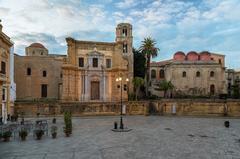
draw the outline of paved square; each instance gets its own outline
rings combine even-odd
[[[8,143],[0,142],[0,158],[3,159],[130,159],[134,158],[139,159],[147,159],[145,158],[157,159],[240,159],[240,119],[214,118],[181,117],[143,116],[130,116],[124,117],[124,122],[128,127],[134,129],[126,133],[112,132],[113,122],[120,119],[115,116],[113,117],[83,117],[73,118],[73,134],[70,138],[65,138],[62,130],[63,124],[63,118],[57,118],[58,131],[58,135],[57,139],[53,139],[49,136],[44,136],[42,140],[38,141],[34,140],[32,135],[28,136],[27,141],[22,142],[17,138]],[[230,128],[225,128],[223,124],[225,120],[230,120]],[[49,123],[51,123],[51,119],[48,117]]]

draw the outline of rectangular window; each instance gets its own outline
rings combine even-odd
[[[42,84],[41,87],[41,96],[42,98],[46,98],[47,96],[47,85],[46,84]]]
[[[128,49],[126,48],[128,48],[127,45],[128,44],[123,44],[123,53],[127,53],[128,51]]]
[[[2,101],[5,101],[5,89],[2,89]]]
[[[6,63],[2,61],[1,64],[1,72],[2,74],[6,74]]]
[[[98,67],[98,58],[93,58],[93,67]]]
[[[106,59],[106,66],[107,68],[111,68],[111,59]]]
[[[84,67],[84,58],[80,57],[79,60],[79,67]]]
[[[27,75],[31,75],[31,68],[27,68]]]

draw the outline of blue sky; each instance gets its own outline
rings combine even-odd
[[[134,47],[138,48],[144,37],[152,36],[157,42],[157,46],[161,49],[158,57],[154,59],[156,61],[171,58],[174,53],[180,50],[186,52],[193,50],[197,51],[201,51],[205,50],[226,55],[226,66],[233,68],[240,68],[240,43],[240,5],[239,0],[0,0],[0,18],[4,27],[3,31],[8,34],[15,43],[15,52],[22,55],[24,54],[24,48],[34,42],[41,42],[48,48],[50,53],[66,54],[66,46],[65,37],[71,36],[77,39],[86,40],[109,41],[114,41],[115,37],[115,28],[118,23],[123,22],[128,22],[133,25]]]

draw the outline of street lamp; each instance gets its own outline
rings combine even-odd
[[[120,88],[121,96],[120,95],[121,101],[120,105],[121,103],[120,110],[121,108],[120,113],[120,124],[119,129],[113,129],[113,131],[120,132],[127,132],[131,130],[131,129],[124,128],[124,126],[122,117],[123,113],[122,110],[123,106],[122,101],[122,83],[123,79],[122,77],[118,77],[117,79],[116,77],[116,82],[120,82],[120,85],[117,85],[117,88]],[[127,78],[126,77],[125,82],[129,82],[129,79]],[[125,87],[126,86],[128,85],[124,85],[124,89],[126,92],[127,90]]]

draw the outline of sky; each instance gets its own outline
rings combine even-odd
[[[186,53],[190,51],[208,51],[226,55],[226,67],[231,68],[240,68],[240,5],[239,0],[0,0],[0,19],[2,20],[3,30],[12,40],[15,44],[15,53],[24,55],[25,47],[34,42],[39,42],[45,45],[51,54],[66,54],[67,45],[65,39],[67,37],[72,37],[79,40],[87,40],[111,42],[115,40],[115,30],[117,23],[126,22],[133,24],[133,35],[134,47],[138,48],[145,37],[151,37],[157,41],[157,47],[161,49],[158,56],[152,60],[156,61],[163,60],[172,58],[173,54],[178,51],[183,51]]]

